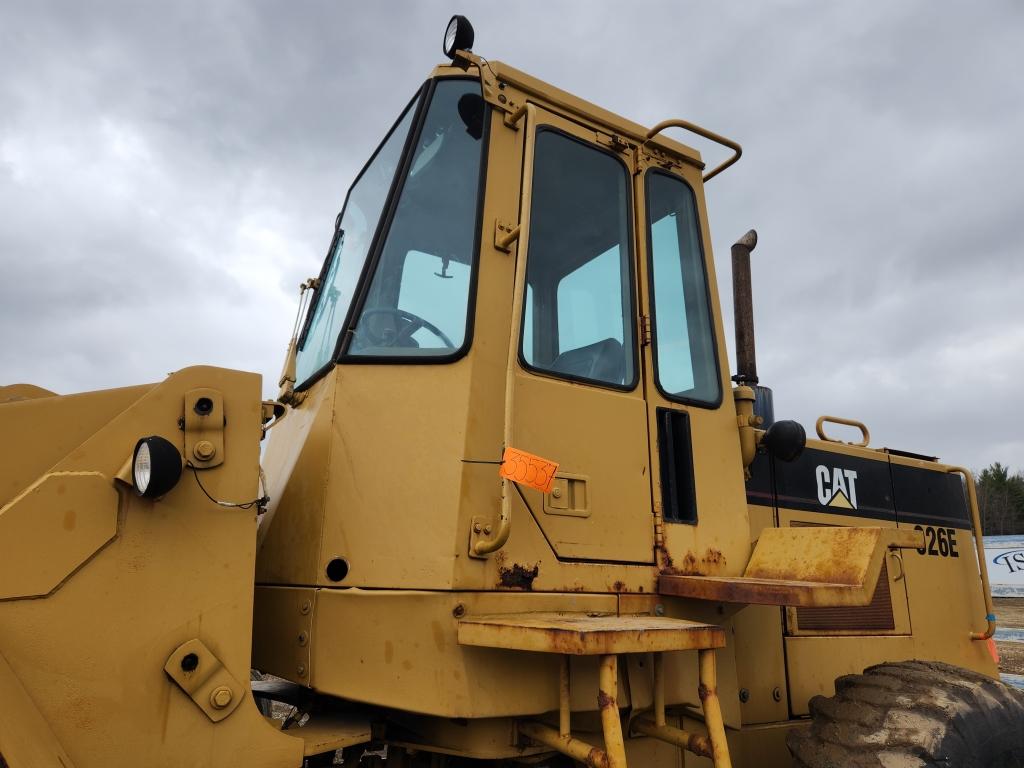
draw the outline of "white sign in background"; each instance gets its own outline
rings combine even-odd
[[[985,554],[993,597],[1024,597],[1024,536],[987,536],[984,541]]]

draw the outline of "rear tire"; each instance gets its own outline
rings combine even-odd
[[[815,696],[809,703],[812,720],[810,727],[791,732],[786,741],[798,768],[1019,768],[1024,767],[1024,694],[980,673],[938,662],[909,661],[871,666],[863,674],[845,676],[836,680],[834,697]]]

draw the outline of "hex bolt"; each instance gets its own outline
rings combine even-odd
[[[466,612],[465,606],[461,603],[457,603],[452,612],[455,618],[460,618],[464,616]]]
[[[551,490],[551,496],[556,499],[560,499],[562,496],[562,489],[557,487]]]
[[[296,669],[297,674],[300,678],[304,678],[306,675],[306,668],[304,664],[299,664]]]
[[[305,631],[301,631],[298,636],[297,641],[300,646],[306,646],[308,642],[308,636]]]
[[[485,534],[489,535],[492,531],[492,529],[491,525],[485,525],[483,530],[484,534]]]
[[[214,689],[210,695],[210,705],[216,709],[224,709],[231,703],[233,696],[231,689],[225,686],[221,686]]]
[[[750,697],[750,693],[748,689],[742,687],[739,692],[739,699],[741,703],[745,703],[749,701]]]
[[[193,451],[194,457],[201,461],[210,461],[216,454],[216,448],[214,444],[207,440],[201,440],[194,446]]]
[[[665,612],[664,606],[661,604],[657,604],[655,607],[654,612],[656,616],[663,616]]]
[[[779,687],[774,687],[772,691],[772,699],[776,702],[780,702],[782,698],[782,694]]]
[[[309,613],[311,609],[311,603],[308,599],[301,604],[300,611],[301,614],[305,615]]]
[[[479,522],[475,522],[473,525],[473,532],[478,534],[481,532],[482,528],[481,524]]]

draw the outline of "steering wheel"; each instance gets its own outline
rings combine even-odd
[[[457,348],[445,333],[424,318],[402,309],[389,307],[382,307],[363,310],[357,329],[359,329],[367,318],[376,315],[389,315],[405,321],[405,325],[393,336],[385,335],[376,335],[370,331],[368,326],[361,328],[368,342],[366,346],[395,347],[405,346],[404,342],[411,339],[412,335],[420,328],[424,328],[440,339],[446,349],[453,349]]]

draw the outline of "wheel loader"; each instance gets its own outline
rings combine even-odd
[[[346,193],[321,273],[305,282],[276,400],[263,402],[259,375],[211,367],[186,367],[160,383],[62,396],[27,384],[0,388],[0,764],[9,768],[145,766],[546,766],[637,767],[1019,765],[1024,755],[1022,697],[998,682],[992,613],[973,476],[933,457],[869,445],[869,429],[857,420],[823,415],[811,440],[796,422],[779,420],[756,371],[750,274],[753,230],[732,246],[738,373],[730,375],[703,186],[740,158],[740,145],[686,120],[669,119],[648,129],[474,51],[472,26],[456,15],[443,38],[445,59],[414,94]],[[730,158],[709,169],[697,151],[665,134],[675,128],[726,148]]]

